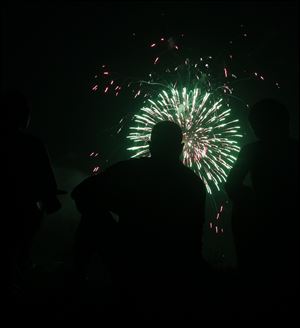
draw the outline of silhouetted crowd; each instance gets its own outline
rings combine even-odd
[[[114,295],[113,303],[95,310],[129,318],[155,319],[164,320],[172,319],[217,320],[227,319],[288,318],[297,314],[297,306],[295,298],[299,289],[299,221],[297,210],[298,202],[298,142],[289,137],[289,117],[287,109],[280,103],[272,99],[263,99],[250,108],[249,122],[258,140],[242,148],[225,184],[225,189],[232,203],[232,229],[237,256],[237,269],[230,272],[223,272],[212,267],[202,256],[202,238],[205,219],[206,187],[200,177],[182,163],[183,135],[181,128],[172,121],[161,121],[153,127],[149,143],[150,156],[122,161],[95,175],[88,177],[73,189],[71,195],[81,216],[81,220],[75,235],[71,267],[64,274],[64,282],[60,297],[64,300],[65,306],[75,306],[78,310],[84,302],[89,304],[88,269],[94,255],[98,254],[107,267],[111,281],[110,295]],[[30,107],[25,97],[17,91],[11,90],[2,96],[1,105],[5,120],[5,183],[3,233],[7,238],[7,266],[10,304],[18,304],[18,294],[24,288],[23,275],[35,266],[31,259],[32,244],[46,214],[56,213],[62,207],[57,196],[63,192],[58,189],[46,149],[40,140],[26,132],[30,117]],[[39,303],[39,298],[29,297],[22,302]],[[105,302],[105,297],[99,295],[99,300],[91,299],[89,303]],[[244,182],[250,178],[251,187]]]

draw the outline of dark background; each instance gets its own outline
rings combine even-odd
[[[96,148],[101,151],[105,143],[101,131],[116,123],[127,108],[129,100],[124,98],[117,102],[99,93],[93,94],[91,90],[93,78],[103,63],[110,63],[116,67],[134,65],[143,61],[143,56],[149,56],[149,44],[161,36],[169,37],[184,33],[186,37],[185,44],[192,54],[226,54],[228,40],[236,39],[242,33],[240,25],[244,25],[244,31],[249,35],[245,48],[239,42],[233,53],[247,69],[256,68],[263,72],[270,84],[279,81],[281,89],[274,89],[274,95],[288,105],[292,115],[292,134],[298,137],[298,33],[297,10],[295,2],[213,2],[117,2],[45,4],[12,4],[4,6],[2,13],[2,59],[3,85],[17,87],[27,94],[32,103],[33,111],[31,130],[45,141],[55,163],[72,153],[83,153]],[[243,90],[248,102],[252,103],[262,96],[258,87],[250,94]]]
[[[145,59],[149,59],[149,44],[161,37],[175,37],[181,33],[185,35],[185,46],[190,56],[221,55],[228,51],[228,40],[234,40],[233,51],[236,64],[249,70],[262,72],[266,80],[264,84],[243,83],[236,90],[249,105],[266,96],[273,96],[287,105],[291,115],[291,135],[298,139],[298,119],[299,115],[298,90],[299,86],[298,39],[298,4],[289,1],[263,2],[192,2],[184,1],[180,2],[85,2],[45,4],[34,3],[20,4],[12,2],[2,4],[1,19],[2,73],[2,88],[14,86],[24,92],[30,99],[33,111],[30,131],[44,141],[50,153],[60,187],[70,191],[89,171],[93,164],[88,156],[91,151],[99,152],[100,167],[106,166],[117,160],[128,157],[125,147],[126,130],[116,136],[119,121],[126,113],[138,110],[137,103],[125,96],[117,98],[98,92],[92,92],[93,78],[99,71],[102,64],[109,64],[121,70],[134,68],[143,75]],[[62,239],[75,230],[67,222],[60,233]],[[63,215],[69,218],[75,213],[69,199],[65,199],[65,208],[69,208],[69,212]],[[250,130],[243,142],[251,141],[253,137]],[[247,33],[247,41],[241,41],[243,32]],[[240,118],[245,121],[246,114],[242,113]],[[281,89],[274,87],[277,80]],[[57,235],[52,224],[53,234]]]

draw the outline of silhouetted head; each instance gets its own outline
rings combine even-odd
[[[28,102],[25,96],[20,92],[16,90],[8,90],[2,97],[1,105],[2,109],[2,112],[4,116],[4,121],[6,125],[6,128],[13,129],[25,129],[28,127],[30,119],[30,107]]]
[[[286,138],[289,133],[289,114],[285,106],[279,102],[273,99],[263,99],[252,106],[250,110],[249,117],[249,121],[253,130],[258,138],[262,140],[268,140],[282,138]]]
[[[170,121],[163,121],[158,123],[153,127],[151,135],[150,148],[151,157],[157,159],[165,160],[170,161],[178,161],[180,156],[182,152],[183,146],[182,139],[183,137],[181,128],[175,123]]]

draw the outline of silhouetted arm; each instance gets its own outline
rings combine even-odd
[[[71,194],[72,199],[75,201],[76,206],[78,210],[81,214],[86,214],[95,211],[96,206],[98,197],[96,196],[99,192],[99,188],[101,188],[101,186],[102,174],[100,174],[96,176],[91,176],[82,181],[80,184],[75,187]]]
[[[61,204],[57,198],[57,186],[56,181],[50,161],[48,153],[45,146],[40,142],[36,140],[36,156],[39,156],[36,160],[37,170],[38,174],[36,179],[39,186],[39,196],[43,206],[46,212],[50,214],[55,212],[61,208]]]
[[[71,196],[75,202],[78,210],[82,214],[83,214],[107,211],[114,211],[115,194],[120,182],[119,180],[121,175],[120,173],[119,164],[115,164],[115,165],[100,173],[94,176],[90,176],[83,181],[72,191]]]

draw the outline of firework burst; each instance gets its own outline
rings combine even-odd
[[[239,131],[238,120],[231,120],[230,117],[231,108],[224,109],[222,97],[216,101],[214,95],[197,88],[190,90],[184,87],[181,92],[175,88],[169,88],[158,94],[156,101],[148,98],[147,105],[142,108],[139,113],[134,116],[135,127],[131,127],[128,138],[133,141],[136,145],[127,149],[133,152],[132,157],[149,156],[149,149],[148,145],[152,128],[157,122],[166,120],[175,122],[182,128],[184,145],[182,159],[184,164],[190,167],[201,177],[205,184],[208,192],[211,193],[215,186],[220,191],[220,185],[226,181],[227,172],[236,159],[235,155],[239,152],[238,139],[243,136],[237,132]]]
[[[172,121],[176,123],[182,128],[184,145],[182,159],[183,163],[199,175],[205,184],[208,192],[212,194],[214,190],[220,190],[234,162],[239,151],[239,138],[243,137],[239,132],[240,126],[231,113],[231,102],[232,98],[238,99],[233,93],[233,86],[237,77],[232,73],[230,67],[224,67],[220,75],[211,68],[215,66],[212,56],[201,57],[198,61],[194,62],[189,58],[184,58],[177,54],[179,47],[173,38],[160,38],[160,40],[150,43],[149,48],[160,49],[160,54],[154,54],[152,64],[155,69],[142,78],[123,78],[119,75],[112,72],[106,65],[102,65],[102,72],[100,76],[104,78],[103,91],[107,93],[112,92],[117,97],[121,89],[129,88],[134,98],[143,98],[143,104],[140,108],[132,117],[134,125],[130,127],[127,138],[134,143],[129,149],[133,157],[150,156],[148,143],[153,126],[160,121]],[[165,66],[162,62],[166,62],[170,65]],[[118,134],[122,128],[118,128]]]

